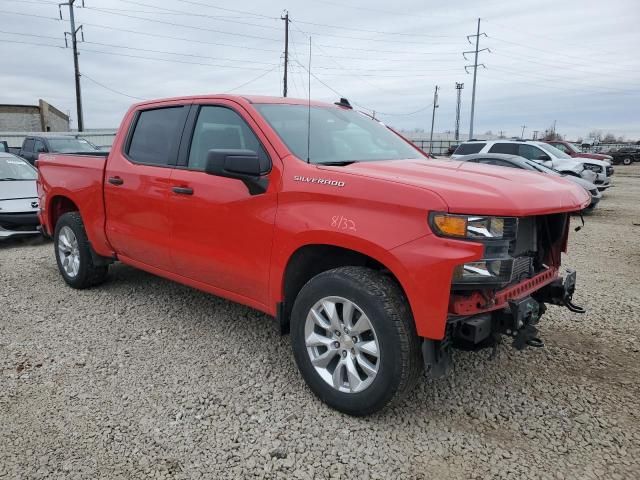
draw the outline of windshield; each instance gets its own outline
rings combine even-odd
[[[85,139],[69,137],[71,138],[51,138],[48,140],[52,152],[61,153],[90,152],[97,150],[96,147]]]
[[[303,160],[316,164],[357,162],[404,159],[425,159],[423,155],[397,135],[383,125],[355,111],[329,107],[311,106],[309,123],[309,107],[305,105],[275,104],[261,104],[256,107],[294,155]],[[311,127],[311,134],[308,139],[308,123]]]
[[[562,176],[559,172],[551,168],[547,167],[541,163],[529,160],[527,160],[523,163],[525,163],[537,171],[547,174],[551,174],[555,175]]]
[[[575,153],[582,153],[581,147],[575,144],[569,143],[568,142],[568,147]]]
[[[571,159],[572,157],[560,150],[548,144],[540,142],[540,143],[535,144],[544,150],[552,156],[552,157],[564,159]]]
[[[0,181],[11,180],[35,180],[37,176],[37,172],[28,162],[16,157],[4,157],[0,157]]]

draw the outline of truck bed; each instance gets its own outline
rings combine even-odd
[[[55,228],[54,219],[69,210],[68,199],[72,201],[84,220],[88,237],[95,251],[103,255],[111,255],[111,249],[106,238],[104,229],[105,223],[105,214],[103,190],[104,173],[108,152],[90,155],[84,154],[41,154],[37,161],[38,173],[38,193],[40,208],[40,220],[46,232],[51,235]]]

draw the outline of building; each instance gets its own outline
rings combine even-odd
[[[38,105],[18,105],[0,104],[0,132],[66,132],[70,130],[69,116],[65,114],[45,101],[40,99]]]

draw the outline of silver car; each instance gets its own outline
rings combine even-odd
[[[39,210],[36,184],[37,170],[25,160],[12,154],[0,152],[0,240],[14,236],[33,235],[40,235],[39,222],[37,215]]]

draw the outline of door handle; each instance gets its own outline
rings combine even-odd
[[[177,194],[188,195],[193,195],[194,192],[192,188],[188,187],[174,187],[173,186],[172,191]]]
[[[110,184],[117,185],[121,185],[124,183],[123,179],[118,176],[113,176],[115,177],[109,177],[108,181]]]

